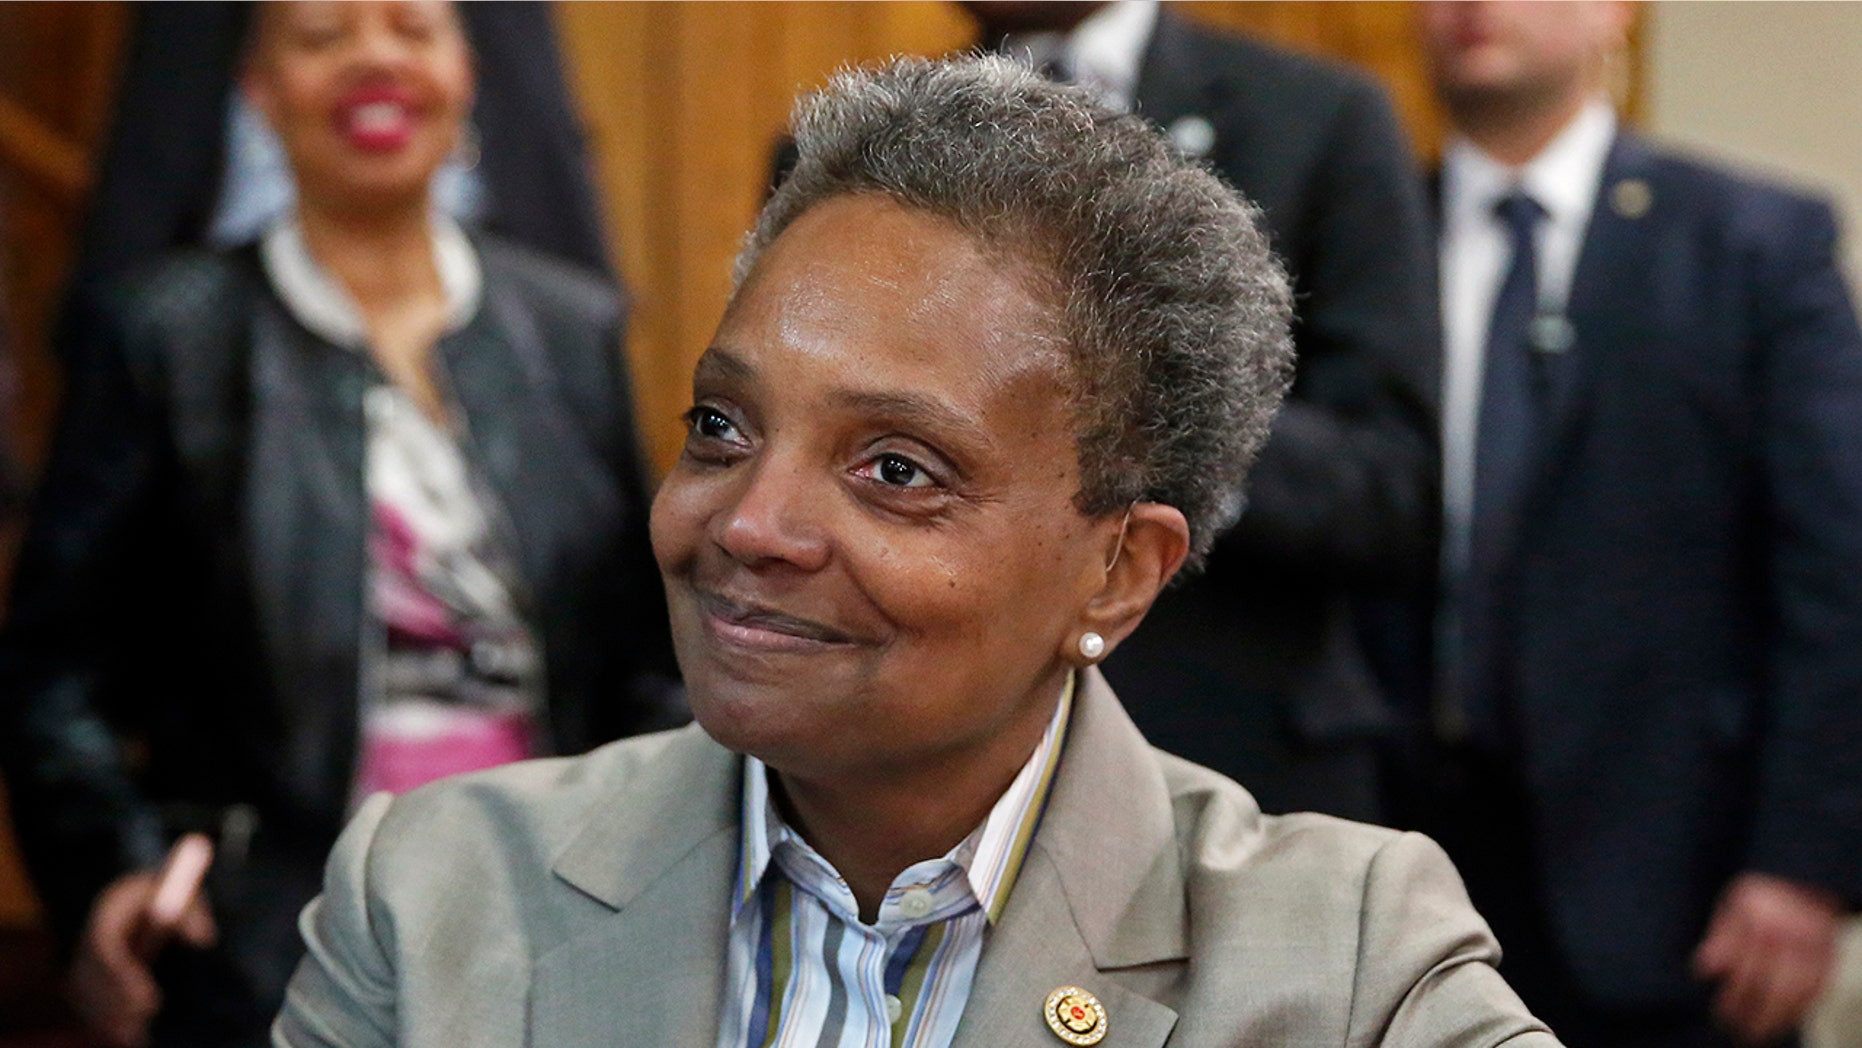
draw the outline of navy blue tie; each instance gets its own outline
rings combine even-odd
[[[1467,565],[1457,610],[1461,629],[1457,690],[1471,741],[1490,746],[1505,746],[1510,738],[1508,698],[1499,694],[1509,675],[1502,664],[1501,648],[1512,629],[1503,588],[1509,549],[1517,537],[1526,489],[1533,466],[1542,405],[1530,335],[1539,304],[1534,230],[1547,213],[1532,197],[1517,190],[1496,202],[1493,213],[1507,230],[1512,259],[1495,299],[1486,345],[1474,461],[1474,482]]]

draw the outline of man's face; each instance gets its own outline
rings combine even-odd
[[[1420,5],[1420,27],[1434,82],[1446,99],[1527,97],[1561,92],[1582,81],[1609,50],[1621,41],[1632,18],[1629,4],[1609,2],[1565,2],[1561,0],[1504,0],[1500,2],[1434,2]]]
[[[967,0],[959,4],[979,22],[986,36],[1010,33],[1047,31],[1068,32],[1105,4],[1101,2],[1078,2],[1074,0]]]

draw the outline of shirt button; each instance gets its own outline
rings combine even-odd
[[[933,909],[933,900],[931,894],[923,888],[912,888],[903,893],[899,902],[899,910],[906,917],[910,919],[922,918]]]
[[[902,1002],[898,996],[887,994],[884,999],[887,1018],[889,1024],[896,1024],[900,1019],[902,1012]]]

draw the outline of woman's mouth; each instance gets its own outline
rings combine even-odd
[[[416,122],[413,108],[402,92],[392,89],[371,89],[355,92],[345,98],[337,107],[336,122],[338,130],[352,146],[363,151],[379,153],[400,150],[413,138]]]
[[[833,647],[849,646],[857,643],[852,636],[825,624],[789,614],[756,603],[735,600],[713,592],[697,591],[697,606],[708,633],[720,643],[732,647],[762,653],[810,653]]]

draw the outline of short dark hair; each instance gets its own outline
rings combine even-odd
[[[797,103],[791,126],[798,156],[795,168],[764,208],[736,264],[739,288],[766,248],[804,211],[833,197],[872,192],[953,221],[992,247],[1006,249],[1046,270],[1057,290],[1070,354],[1082,488],[1075,502],[1088,515],[1116,512],[1139,500],[1170,504],[1186,515],[1192,537],[1187,568],[1199,568],[1217,535],[1239,515],[1246,469],[1263,442],[1292,371],[1289,285],[1259,226],[1259,211],[1215,175],[1179,154],[1158,130],[1139,117],[1102,106],[1078,89],[1055,84],[1008,58],[978,55],[939,61],[906,58],[843,73]]]

